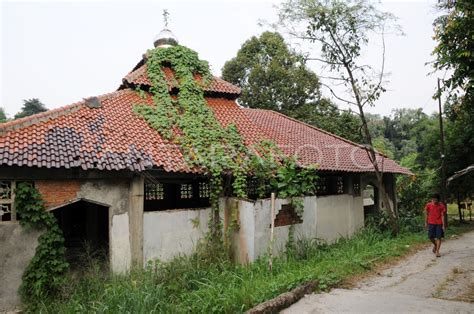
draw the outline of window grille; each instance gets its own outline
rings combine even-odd
[[[12,198],[12,182],[10,181],[0,181],[0,200],[11,200]]]
[[[336,193],[339,194],[343,194],[344,192],[344,183],[343,178],[342,176],[338,176],[336,179]]]
[[[164,193],[164,187],[162,183],[146,183],[145,186],[145,199],[148,200],[163,200],[165,196]]]
[[[316,193],[319,195],[324,195],[328,193],[328,182],[326,178],[324,177],[320,177],[317,182],[316,187]]]
[[[209,183],[205,182],[199,182],[199,197],[202,198],[209,198],[210,196],[210,187]]]
[[[354,196],[360,196],[360,183],[354,183],[353,186],[353,192]]]
[[[14,202],[15,196],[15,190],[19,183],[24,183],[28,184],[34,186],[34,181],[22,181],[4,180],[0,180],[0,221],[16,221],[20,220],[19,214],[17,215]]]
[[[181,184],[180,187],[180,198],[183,199],[189,199],[193,198],[193,188],[192,184]]]
[[[258,183],[257,179],[248,179],[247,182],[247,195],[250,196],[256,196],[258,193]]]

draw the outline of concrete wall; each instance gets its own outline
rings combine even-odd
[[[348,237],[352,235],[364,225],[364,214],[363,210],[362,197],[355,197],[345,194],[343,195],[335,195],[318,197],[316,209],[317,209],[317,228],[316,237],[325,241],[331,243],[341,237]]]
[[[21,302],[18,290],[22,282],[22,276],[25,270],[35,253],[40,232],[36,231],[26,231],[17,223],[2,223],[0,226],[0,246],[1,250],[0,257],[0,312],[5,312],[14,310],[18,306],[20,306]]]
[[[189,254],[193,252],[200,239],[204,236],[208,229],[208,224],[210,208],[204,209],[189,209],[147,212],[143,213],[143,255],[145,264],[149,260],[153,260],[158,259],[162,261],[167,261],[181,254]]]
[[[320,197],[313,196],[304,198],[303,222],[294,226],[295,238],[305,238],[309,239],[316,238],[331,243],[341,237],[348,237],[352,235],[364,226],[364,217],[362,201],[362,197],[355,197],[345,194]],[[239,262],[244,263],[252,262],[260,256],[268,252],[270,241],[271,209],[271,199],[265,199],[253,202],[248,200],[238,200],[239,222],[240,228],[234,238],[234,255]],[[274,228],[274,241],[273,245],[274,255],[284,251],[288,238],[290,226],[282,226]],[[289,200],[276,199],[275,206],[275,216],[277,215],[283,204],[287,204]]]

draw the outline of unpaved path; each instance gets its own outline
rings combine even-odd
[[[437,259],[431,251],[431,247],[420,251],[392,267],[381,272],[377,275],[363,281],[353,289],[335,289],[328,293],[308,295],[281,313],[293,313],[405,313],[474,313],[474,230],[457,238],[443,242],[441,249],[441,257]]]

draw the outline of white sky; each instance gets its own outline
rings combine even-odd
[[[83,98],[109,92],[118,88],[122,79],[135,65],[147,49],[152,48],[155,35],[163,28],[162,10],[168,9],[170,16],[170,28],[178,38],[180,43],[197,51],[202,59],[209,61],[214,75],[220,75],[223,64],[236,55],[237,51],[245,40],[267,29],[257,26],[259,19],[276,21],[276,10],[272,7],[280,1],[251,0],[227,1],[213,1],[39,1],[2,1],[0,6],[1,26],[1,59],[0,104],[10,117],[20,110],[23,99],[38,98],[50,109],[76,102]],[[393,108],[408,107],[415,108],[422,107],[428,114],[436,110],[438,104],[431,98],[436,85],[436,75],[426,76],[432,69],[424,64],[432,59],[431,52],[434,46],[432,24],[437,11],[433,8],[437,0],[383,0],[380,9],[396,14],[406,36],[400,37],[389,36],[386,40],[386,67],[390,74],[387,91],[370,112],[388,115]],[[369,51],[368,56],[378,58],[378,51]]]

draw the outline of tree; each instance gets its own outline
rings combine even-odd
[[[26,117],[37,113],[43,112],[48,110],[44,104],[40,102],[38,98],[32,98],[34,99],[25,100],[23,101],[23,105],[22,110],[15,115],[14,118],[15,119]]]
[[[322,98],[320,91],[319,79],[315,73],[306,67],[303,56],[296,53],[289,48],[280,34],[276,32],[264,32],[258,37],[253,37],[245,42],[239,50],[236,57],[226,62],[222,70],[222,78],[242,88],[242,94],[238,101],[243,107],[273,110],[321,128],[354,141],[361,141],[357,131],[358,127],[357,121],[352,113],[342,112],[332,103],[327,99]]]
[[[458,98],[459,92],[465,93],[462,102],[471,107],[474,95],[474,2],[471,0],[438,0],[438,8],[445,13],[435,20],[434,25],[435,39],[438,43],[433,52],[436,58],[434,64],[435,70],[452,70],[450,77],[445,79],[443,89],[449,92],[454,101]]]
[[[394,19],[393,15],[381,12],[365,0],[353,1],[331,0],[324,1],[316,0],[287,0],[280,9],[280,22],[291,35],[319,46],[321,51],[320,56],[311,58],[323,63],[336,75],[328,78],[337,82],[348,90],[348,95],[344,96],[338,95],[328,84],[324,84],[331,92],[335,98],[357,108],[362,126],[362,134],[380,189],[383,202],[386,206],[392,233],[397,234],[399,230],[395,212],[391,206],[384,186],[382,170],[378,163],[377,155],[372,142],[372,136],[370,132],[364,110],[365,106],[373,106],[381,93],[385,91],[382,85],[383,81],[385,45],[383,39],[383,34],[387,22]],[[361,64],[359,58],[363,49],[368,43],[370,34],[382,34],[383,51],[381,68],[378,73],[372,66]]]
[[[6,114],[3,108],[1,106],[0,109],[0,123],[6,122],[7,120]]]
[[[445,107],[448,119],[446,126],[446,167],[448,176],[462,169],[474,164],[474,51],[474,2],[470,0],[439,0],[438,7],[444,13],[434,21],[434,38],[438,42],[433,52],[436,59],[434,63],[435,70],[447,71],[448,77],[443,80],[442,91],[447,93],[447,101]],[[468,174],[453,181],[450,187],[451,194],[456,198],[468,197],[473,193],[472,188],[474,184],[474,175]]]

